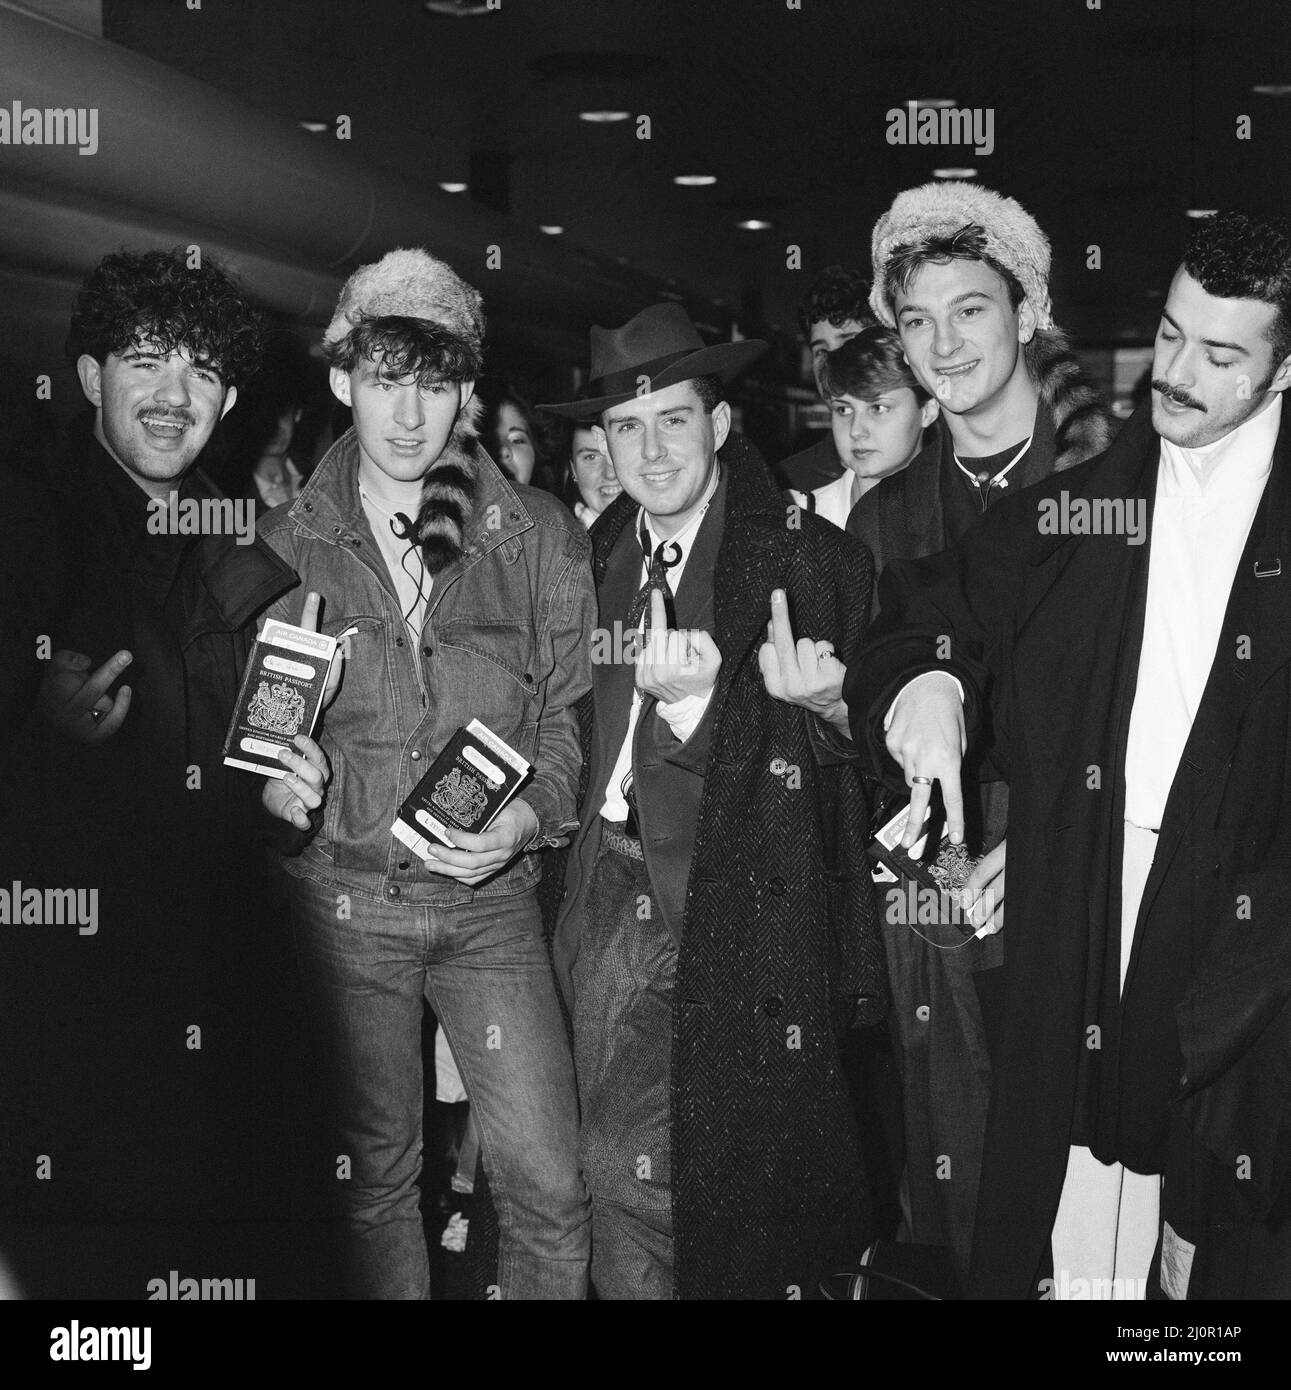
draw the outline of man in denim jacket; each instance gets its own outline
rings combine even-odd
[[[325,338],[333,392],[353,410],[354,425],[325,456],[297,501],[269,516],[261,534],[324,599],[323,631],[345,637],[345,676],[320,735],[333,775],[317,834],[300,856],[285,860],[298,950],[327,1037],[322,1059],[334,1087],[337,1140],[319,1161],[334,1165],[353,1239],[354,1292],[360,1297],[418,1299],[429,1296],[428,1262],[416,1186],[421,1163],[423,996],[445,1029],[475,1113],[500,1226],[499,1291],[503,1298],[579,1298],[585,1294],[589,1224],[577,1159],[575,1082],[536,902],[540,850],[563,842],[577,825],[576,788],[580,756],[574,705],[591,686],[587,637],[595,611],[587,537],[562,506],[535,489],[510,484],[474,438],[472,400],[484,328],[480,294],[421,250],[398,250],[350,277]],[[534,764],[531,777],[486,832],[420,858],[390,834],[399,807],[452,734],[475,717]]]

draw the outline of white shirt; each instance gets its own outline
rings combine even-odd
[[[428,601],[433,588],[433,577],[425,570],[420,548],[416,542],[397,538],[391,529],[390,523],[398,510],[415,519],[416,512],[398,508],[385,499],[374,497],[360,480],[360,500],[395,588],[401,612],[413,639],[420,638]]]
[[[606,819],[620,824],[626,820],[629,809],[621,788],[631,767],[633,741],[642,703],[641,691],[636,689],[633,696],[625,737],[606,787],[606,797],[599,813]],[[656,712],[669,726],[674,736],[684,743],[698,726],[703,717],[713,693],[711,688],[704,696],[687,696],[676,702],[656,702]],[[676,595],[695,538],[718,483],[718,470],[715,469],[702,505],[696,513],[677,534],[667,539],[681,550],[680,561],[666,571],[670,588]],[[652,555],[664,538],[656,534],[645,511],[640,509],[635,527],[638,535],[643,520],[649,537]],[[645,582],[649,572],[648,558],[643,555],[639,585]]]
[[[1127,745],[1125,819],[1148,829],[1159,829],[1167,797],[1209,675],[1238,564],[1269,474],[1282,408],[1279,392],[1256,414],[1214,444],[1189,450],[1162,439],[1150,544],[1148,586],[1142,648]]]
[[[857,476],[848,468],[842,476],[813,490],[811,496],[814,500],[814,510],[816,515],[840,528],[844,528],[853,505],[853,488]],[[790,494],[799,508],[808,509],[807,493],[791,490]]]

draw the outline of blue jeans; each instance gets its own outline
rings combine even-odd
[[[332,1072],[339,1153],[349,1156],[350,1169],[338,1158],[339,1189],[353,1238],[355,1293],[370,1299],[428,1299],[429,1267],[416,1186],[422,1163],[422,998],[429,1001],[447,1036],[474,1112],[500,1229],[498,1284],[503,1299],[580,1299],[586,1296],[590,1235],[589,1211],[577,1159],[577,1111],[574,1075],[534,890],[503,896],[484,893],[453,907],[398,905],[313,878],[292,875],[289,880],[298,957],[325,1036],[320,1066]]]

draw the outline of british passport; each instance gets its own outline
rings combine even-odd
[[[473,720],[451,737],[402,806],[392,827],[393,835],[426,860],[432,838],[455,848],[455,831],[477,834],[486,830],[528,776],[532,765],[478,720]]]
[[[254,642],[223,748],[224,764],[282,779],[291,771],[280,762],[277,754],[283,749],[299,752],[292,741],[296,735],[311,735],[321,706],[331,664],[339,639],[270,619]]]

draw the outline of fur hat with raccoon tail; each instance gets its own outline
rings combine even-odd
[[[884,279],[893,252],[934,239],[948,239],[971,225],[983,229],[985,252],[1015,275],[1037,316],[1039,330],[1053,327],[1049,285],[1051,253],[1049,240],[1034,219],[1016,200],[975,184],[950,180],[930,183],[901,192],[873,227],[871,308],[886,327],[896,326]]]
[[[379,261],[355,270],[343,287],[335,313],[322,341],[330,360],[356,327],[371,320],[393,317],[422,320],[442,330],[444,357],[456,363],[455,378],[463,380],[479,376],[485,325],[481,295],[446,264],[418,247],[392,250]],[[459,411],[448,446],[424,479],[421,503],[411,537],[418,543],[427,569],[434,575],[461,555],[476,488],[474,439],[481,406],[474,396]]]

